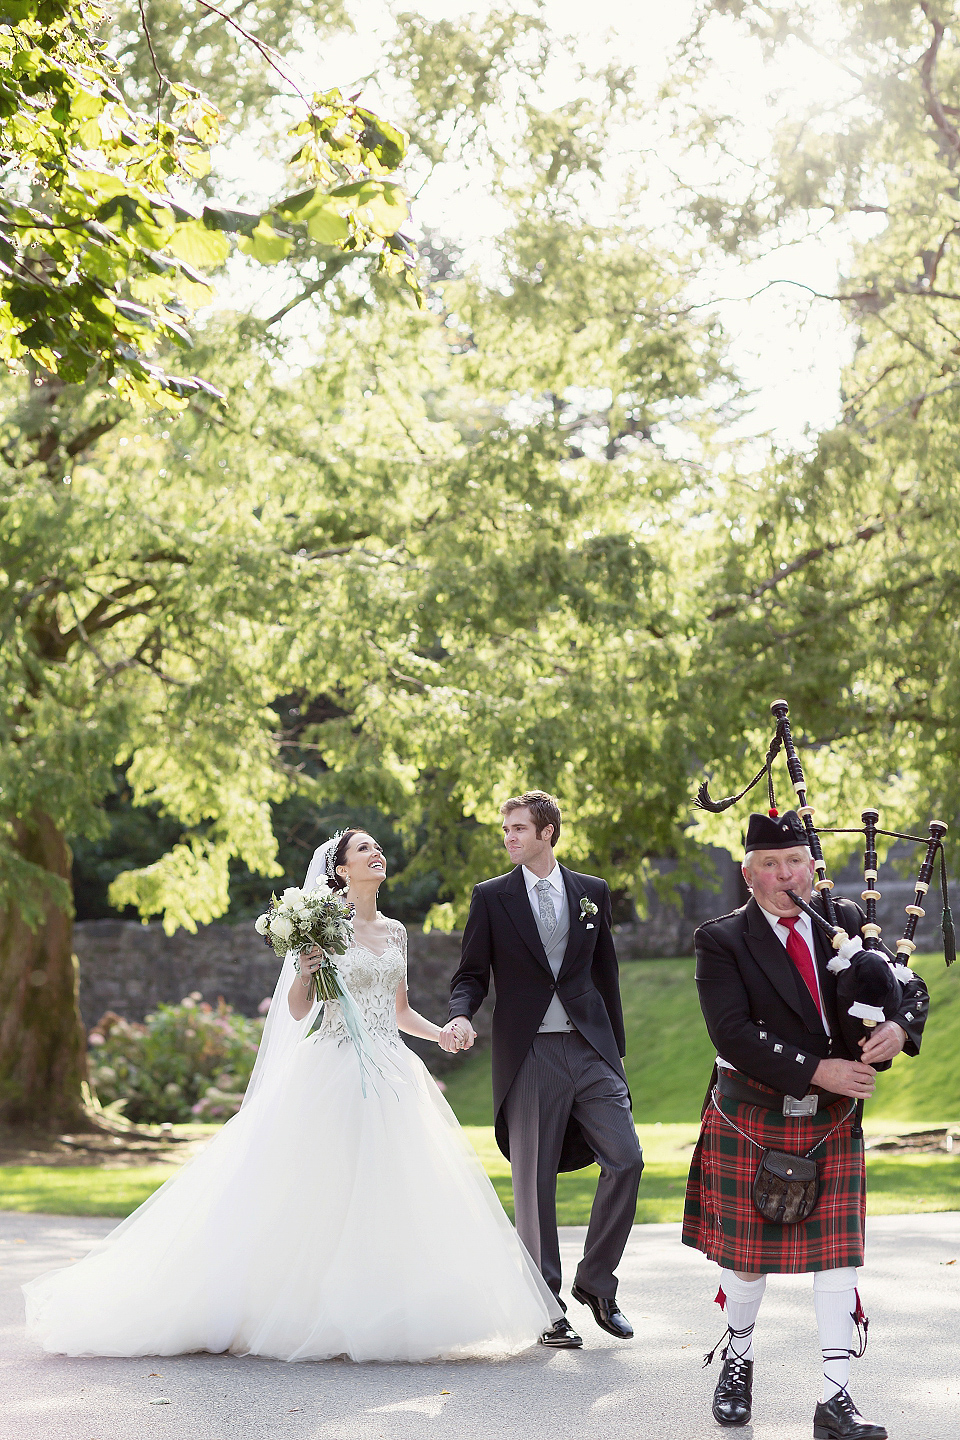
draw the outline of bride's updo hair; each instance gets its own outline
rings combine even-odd
[[[350,828],[344,831],[334,851],[328,875],[329,887],[333,892],[348,889],[348,880],[337,873],[337,867],[344,863],[348,847],[352,838],[359,833],[368,833],[356,828]]]

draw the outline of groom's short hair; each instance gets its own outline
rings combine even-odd
[[[529,809],[535,826],[537,838],[541,836],[544,827],[549,824],[553,826],[553,832],[550,840],[551,846],[555,848],[561,827],[561,812],[556,799],[544,791],[534,790],[506,800],[499,809],[504,817],[514,810],[525,807]]]

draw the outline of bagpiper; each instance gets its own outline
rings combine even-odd
[[[813,849],[806,796],[799,787],[800,811],[750,815],[742,871],[751,896],[744,907],[701,926],[695,934],[696,980],[704,1019],[717,1053],[687,1185],[682,1239],[722,1267],[717,1301],[724,1308],[727,1325],[712,1410],[720,1426],[746,1425],[752,1417],[753,1334],[768,1274],[813,1272],[813,1298],[822,1356],[823,1384],[813,1423],[814,1440],[886,1440],[885,1426],[862,1417],[849,1392],[850,1358],[864,1351],[867,1324],[859,1299],[857,1270],[863,1264],[866,1196],[861,1106],[874,1091],[877,1065],[884,1067],[900,1052],[917,1055],[928,1007],[927,989],[919,975],[898,963],[892,1013],[837,1002],[849,955],[861,950],[867,916],[851,901],[829,897],[830,925],[820,919],[812,895],[828,888],[819,843]],[[849,1015],[867,1015],[868,1028],[852,1042]],[[876,963],[879,929],[874,924],[866,957]],[[857,937],[836,951],[837,937]],[[853,1349],[854,1327],[864,1344]],[[867,891],[876,896],[874,872]]]

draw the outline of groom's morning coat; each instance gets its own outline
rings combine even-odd
[[[575,1028],[622,1077],[625,1043],[616,954],[611,930],[612,910],[610,891],[604,879],[575,873],[560,865],[570,912],[570,930],[565,954],[555,983],[531,908],[522,867],[475,886],[462,942],[461,963],[451,983],[450,1018],[463,1015],[471,1018],[486,997],[493,974],[496,996],[492,1027],[492,1071],[496,1137],[500,1149],[509,1159],[509,1140],[503,1105],[514,1079],[532,1043],[555,992]],[[564,1142],[559,1169],[572,1170],[593,1163],[595,1157],[576,1121],[570,1118]],[[597,914],[582,916],[580,901],[584,896],[595,904]]]

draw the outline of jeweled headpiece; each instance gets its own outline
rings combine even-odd
[[[331,879],[335,878],[335,856],[340,841],[345,832],[341,829],[326,843],[325,868],[327,876]]]

